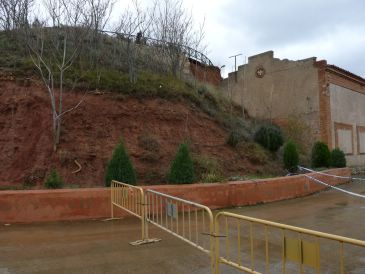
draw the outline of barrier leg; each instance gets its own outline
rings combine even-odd
[[[134,246],[158,242],[162,240],[158,238],[153,238],[149,239],[148,226],[148,218],[147,213],[148,215],[149,204],[147,200],[147,196],[144,195],[144,193],[142,193],[142,198],[141,196],[142,205],[141,203],[142,209],[141,220],[142,234],[142,238],[143,239],[132,242],[129,243]]]

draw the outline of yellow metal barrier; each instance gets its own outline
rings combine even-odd
[[[218,212],[214,218],[210,209],[203,205],[151,190],[145,191],[141,188],[123,183],[112,181],[111,188],[111,209],[112,219],[114,215],[113,206],[118,207],[139,218],[142,226],[142,239],[131,243],[136,245],[160,241],[160,239],[148,239],[148,222],[175,236],[210,256],[211,261],[210,268],[212,274],[219,274],[221,264],[227,265],[247,273],[339,273],[343,274],[349,272],[350,262],[346,266],[346,256],[364,256],[365,241],[358,240],[301,228],[263,220],[227,212]],[[354,247],[361,249],[358,253],[354,252]],[[351,252],[347,252],[348,247],[352,248]]]
[[[220,273],[220,269],[219,265],[222,263],[243,271],[247,273],[261,273],[261,271],[267,273],[318,273],[329,271],[328,273],[346,273],[345,268],[345,261],[344,250],[345,246],[356,247],[362,248],[359,254],[364,254],[365,241],[358,240],[301,228],[268,221],[226,212],[219,212],[215,217],[215,233],[217,236],[221,230],[225,234],[223,238],[216,237],[215,244],[216,264],[216,273]],[[329,245],[331,247],[324,248],[323,246]],[[322,262],[325,266],[320,266]]]
[[[137,245],[155,242],[160,241],[160,239],[149,239],[148,234],[148,224],[146,220],[147,202],[146,204],[144,192],[142,188],[113,180],[111,183],[111,214],[112,220],[114,217],[114,206],[118,207],[122,209],[135,216],[141,220],[141,238],[142,239],[129,243],[133,245]]]
[[[200,250],[210,256],[211,260],[211,273],[215,273],[215,249],[213,215],[210,209],[203,205],[189,201],[165,194],[151,190],[147,190],[145,193],[147,197],[148,208],[147,213],[147,221],[182,240]]]

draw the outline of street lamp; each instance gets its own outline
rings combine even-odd
[[[237,83],[237,69],[236,60],[237,56],[241,56],[243,54],[240,53],[229,57],[227,58],[234,58],[235,62],[235,80]]]

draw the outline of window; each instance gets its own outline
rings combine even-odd
[[[357,137],[358,153],[361,154],[365,154],[365,127],[361,126],[357,126]]]
[[[340,123],[334,123],[335,135],[335,146],[340,149],[347,155],[352,155],[354,154],[353,145],[353,129],[352,125]],[[365,135],[365,130],[364,133]]]

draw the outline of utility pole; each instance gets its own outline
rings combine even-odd
[[[246,84],[246,66],[247,68],[246,59],[246,55],[244,58],[243,73],[242,90],[241,98],[242,114],[243,119],[245,119],[245,112],[244,103],[244,99]]]
[[[236,60],[237,56],[241,56],[243,54],[240,53],[229,57],[230,58],[234,58],[235,62],[235,82],[237,82],[237,64]]]

